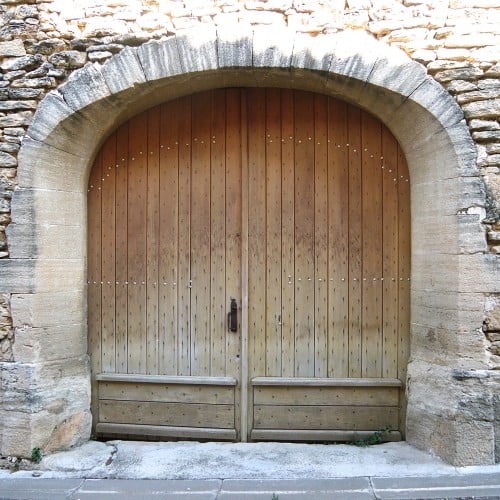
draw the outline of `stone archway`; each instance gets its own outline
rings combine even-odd
[[[85,252],[86,234],[86,185],[94,154],[112,129],[139,111],[169,99],[210,88],[232,86],[279,86],[314,91],[344,99],[373,113],[389,127],[405,151],[410,170],[412,209],[412,350],[408,381],[407,440],[412,443],[459,465],[494,462],[494,436],[491,393],[483,372],[470,371],[485,368],[481,331],[484,302],[482,291],[495,289],[492,259],[476,251],[485,245],[477,214],[484,203],[483,189],[475,168],[475,151],[460,109],[446,92],[420,66],[400,52],[356,31],[314,38],[274,28],[234,32],[205,29],[124,50],[102,66],[90,65],[74,72],[68,80],[41,102],[19,154],[18,188],[12,199],[12,221],[8,233],[11,256],[2,269],[5,284],[12,292],[12,316],[17,329],[14,350],[15,362],[4,376],[8,389],[2,441],[2,453],[27,455],[36,446],[49,450],[72,445],[88,438],[90,429],[88,358],[86,352]]]

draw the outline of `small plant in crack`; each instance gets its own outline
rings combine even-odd
[[[35,464],[39,464],[42,460],[42,453],[39,447],[35,447],[32,449],[31,458],[31,459]]]

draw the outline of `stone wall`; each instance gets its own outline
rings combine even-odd
[[[0,67],[2,72],[0,86],[0,258],[9,258],[8,226],[10,219],[10,197],[16,185],[17,151],[38,104],[48,91],[58,87],[76,69],[90,63],[101,64],[127,46],[137,46],[151,39],[159,39],[184,30],[190,30],[201,24],[222,27],[239,23],[245,25],[287,26],[311,36],[351,29],[364,31],[385,43],[400,48],[425,67],[430,74],[451,93],[463,111],[477,148],[478,163],[487,196],[486,210],[482,205],[468,207],[466,215],[486,237],[477,252],[495,254],[500,253],[500,229],[499,216],[500,185],[498,173],[500,162],[500,79],[499,48],[500,4],[499,0],[294,0],[243,1],[225,0],[192,0],[184,2],[159,0],[77,0],[32,1],[0,0]],[[484,291],[484,323],[476,325],[479,332],[482,327],[486,366],[491,369],[500,369],[500,353],[499,296]],[[9,311],[10,294],[4,292],[0,297],[0,361],[15,362],[12,346],[15,338]]]
[[[9,224],[10,194],[16,183],[16,155],[23,135],[39,102],[47,92],[62,83],[73,70],[89,63],[101,63],[128,45],[136,46],[150,39],[158,39],[203,23],[217,27],[235,24],[288,26],[298,31],[314,35],[350,29],[364,30],[388,44],[401,48],[412,58],[426,66],[428,72],[453,95],[463,110],[478,151],[478,161],[488,194],[487,214],[480,213],[488,239],[488,252],[500,253],[500,226],[498,219],[500,192],[500,125],[498,121],[500,113],[500,2],[496,0],[274,0],[262,1],[208,0],[171,1],[167,0],[64,0],[43,1],[0,0],[0,67],[2,71],[0,83],[0,259],[9,256],[5,227]],[[0,326],[1,360],[13,360],[10,345],[14,338],[8,317],[4,312]],[[500,367],[498,335],[487,326],[486,340],[493,367]],[[488,312],[497,310],[485,305],[485,325],[489,324]],[[8,298],[3,298],[2,311],[7,307]],[[489,305],[496,299],[488,297]]]

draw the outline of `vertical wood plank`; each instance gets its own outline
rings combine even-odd
[[[102,234],[101,238],[102,264],[102,314],[101,337],[101,372],[115,372],[115,366],[115,252],[115,190],[116,134],[112,134],[103,145],[101,152],[101,176],[102,187],[101,191],[102,201]]]
[[[314,376],[314,181],[314,108],[309,95],[296,91],[295,96],[295,251],[295,376]]]
[[[398,305],[399,339],[398,377],[404,384],[406,380],[406,371],[409,354],[410,305],[411,243],[410,191],[409,186],[409,176],[407,164],[402,150],[398,145],[398,166],[397,177],[399,216],[398,220],[399,272],[399,307]]]
[[[159,140],[160,144],[159,155],[159,210],[160,214],[159,237],[159,274],[158,278],[159,300],[159,374],[178,375],[178,284],[179,198],[179,127],[178,123],[181,115],[178,100],[161,105],[161,111]]]
[[[276,89],[266,89],[266,151],[265,155],[266,175],[266,287],[266,376],[277,376],[281,375],[282,334],[281,329],[282,322],[281,299],[281,282],[282,276],[281,263],[281,120],[280,91]]]
[[[178,344],[178,375],[191,375],[191,314],[190,261],[191,250],[190,245],[190,228],[191,218],[190,214],[191,198],[191,148],[184,146],[191,141],[191,97],[186,97],[179,100],[179,138],[178,142],[179,150],[178,168],[179,172],[179,196],[178,209],[179,213],[178,226],[178,280],[177,284],[178,290],[178,332],[177,336]]]
[[[225,139],[226,115],[225,90],[215,90],[213,94],[211,104],[211,135],[209,139],[211,146],[211,159],[210,228],[211,232],[210,241],[210,278],[211,282],[210,307],[210,339],[211,344],[210,351],[210,372],[211,376],[224,375],[226,370],[226,337],[227,333],[226,312],[228,305],[225,294],[226,268],[226,217],[225,213],[226,203],[226,163],[225,159],[226,143]],[[235,297],[239,301],[239,295]]]
[[[127,241],[128,231],[128,156],[129,124],[125,123],[116,131],[116,161],[115,166],[116,174],[115,178],[116,188],[116,206],[115,210],[116,226],[115,243],[118,250],[116,254],[116,301],[116,316],[115,320],[116,338],[116,372],[126,374],[128,362],[128,284],[128,245]]]
[[[97,417],[98,407],[97,385],[95,381],[95,375],[101,371],[101,256],[101,188],[102,184],[101,153],[99,153],[94,162],[89,179],[87,203],[88,211],[88,245],[87,254],[88,324],[88,348],[91,355],[92,388],[91,393],[91,406],[93,415]]]
[[[238,302],[240,323],[238,327],[238,334],[227,332],[227,326],[224,322],[224,332],[226,332],[226,374],[239,378],[242,349],[240,337],[243,331],[243,316],[246,312],[246,308],[242,294],[242,266],[241,257],[243,241],[242,236],[242,159],[243,149],[241,103],[242,96],[241,91],[234,89],[226,89],[226,96],[225,160],[225,229],[226,233],[225,240],[226,251],[225,256],[225,284],[224,317],[225,322],[231,298],[235,298]]]
[[[240,412],[241,418],[240,437],[243,442],[248,441],[249,431],[253,425],[253,394],[249,387],[250,372],[249,367],[249,328],[250,323],[249,308],[249,207],[248,136],[247,91],[242,90],[240,96],[241,100],[240,107],[241,117],[241,223],[241,291],[242,303],[241,326],[241,366],[240,370],[241,376],[241,407]],[[228,91],[229,95],[235,91]]]
[[[281,237],[282,243],[281,253],[282,267],[282,367],[281,376],[290,377],[294,375],[295,371],[295,288],[294,283],[295,271],[294,267],[295,253],[295,215],[294,211],[295,175],[294,148],[294,90],[282,89],[281,94],[281,129],[282,151],[281,155],[282,213],[281,219],[282,223]]]
[[[361,216],[362,204],[361,155],[358,150],[355,154],[354,149],[359,149],[361,142],[360,118],[361,113],[359,109],[348,106],[348,141],[345,145],[348,149],[349,179],[349,215],[348,219],[349,245],[349,377],[362,377],[361,362],[361,319],[362,297],[361,291],[362,273],[362,220]]]
[[[349,222],[349,186],[348,139],[347,104],[331,98],[328,101],[328,233],[329,249],[328,266],[329,286],[328,303],[329,307],[328,326],[328,377],[349,377]]]
[[[160,107],[158,106],[148,111],[147,116],[148,126],[147,149],[144,153],[147,161],[147,205],[146,242],[147,246],[146,281],[147,307],[146,312],[147,329],[146,336],[147,341],[146,348],[146,373],[151,374],[158,374],[159,362],[159,337],[158,333],[159,301],[158,271],[159,257],[159,234],[160,222],[159,199],[160,195],[159,188],[159,139],[160,117]]]
[[[362,257],[363,261],[362,302],[363,306],[362,317],[362,375],[366,377],[380,377],[382,373],[382,285],[381,279],[382,271],[382,172],[380,168],[381,144],[381,123],[370,114],[363,112],[361,116],[362,132],[362,183],[362,208],[363,228]]]
[[[326,96],[314,95],[314,160],[315,211],[314,215],[315,233],[314,241],[315,273],[315,293],[314,302],[315,316],[314,320],[315,324],[315,347],[314,376],[319,377],[326,377],[328,373],[328,261],[328,179],[327,175],[328,163],[328,100]]]
[[[265,375],[265,347],[266,307],[266,196],[265,181],[266,177],[265,168],[265,90],[255,88],[247,90],[248,122],[248,159],[249,185],[248,198],[251,205],[248,216],[249,246],[249,328],[248,332],[249,350],[249,377]]]
[[[190,145],[181,144],[181,148],[192,148],[191,203],[191,278],[192,282],[191,297],[191,375],[205,375],[209,373],[210,366],[210,255],[210,149],[211,93],[200,93],[192,96],[192,140]]]
[[[131,119],[130,124],[129,146],[128,211],[128,347],[128,373],[145,373],[147,369],[146,356],[146,333],[147,329],[146,310],[146,273],[147,251],[146,241],[147,213],[147,161],[145,152],[147,148],[147,113],[143,113]]]
[[[383,160],[381,158],[383,190],[383,305],[383,356],[382,377],[397,378],[398,342],[398,290],[399,284],[397,280],[398,270],[398,185],[393,179],[397,177],[398,151],[397,142],[387,128],[383,126],[382,135],[382,152]]]

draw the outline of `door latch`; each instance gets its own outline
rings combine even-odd
[[[237,332],[237,309],[238,309],[236,301],[233,297],[230,303],[230,311],[228,314],[228,327],[229,331],[233,332]]]

